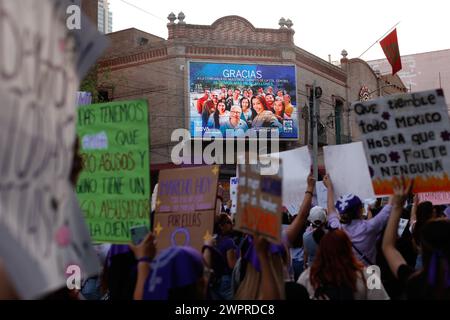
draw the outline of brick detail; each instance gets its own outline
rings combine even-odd
[[[185,53],[189,55],[207,55],[230,56],[235,56],[246,57],[244,56],[253,57],[260,57],[281,58],[281,50],[257,49],[242,48],[216,47],[208,47],[194,46],[190,46],[186,48]]]
[[[149,62],[167,56],[167,48],[160,48],[156,49],[131,55],[115,58],[99,61],[99,68],[106,68],[121,65],[133,64],[137,62]]]
[[[293,44],[293,40],[294,30],[290,29],[270,29],[256,28],[247,20],[238,16],[226,16],[217,20],[210,26],[199,25],[181,24],[168,25],[169,36],[169,40],[179,40],[183,39],[195,42],[204,41],[212,44],[224,41],[229,42],[236,42],[243,45],[247,43],[272,44]]]

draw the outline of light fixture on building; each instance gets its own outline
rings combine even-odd
[[[284,17],[282,17],[282,19],[281,17],[279,21],[280,29],[284,27],[286,25],[286,21]]]

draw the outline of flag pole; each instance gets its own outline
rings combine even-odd
[[[361,58],[361,56],[362,56],[376,44],[390,32],[400,23],[400,21],[397,23],[392,27],[382,36],[377,40],[367,49],[357,58]]]

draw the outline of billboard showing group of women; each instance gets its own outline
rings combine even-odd
[[[193,138],[199,138],[210,136],[228,138],[241,137],[262,137],[261,132],[276,129],[280,139],[291,140],[298,140],[298,102],[296,96],[296,70],[294,65],[272,65],[190,62],[189,69],[190,132]]]

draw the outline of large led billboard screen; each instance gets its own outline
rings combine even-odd
[[[279,133],[279,138],[285,140],[295,140],[299,138],[298,118],[299,114],[296,93],[296,69],[294,65],[242,64],[200,62],[190,61],[189,66],[189,97],[190,119],[190,133],[193,138],[201,138],[206,136],[229,137],[261,136],[261,131],[267,131],[271,129],[277,129]]]

